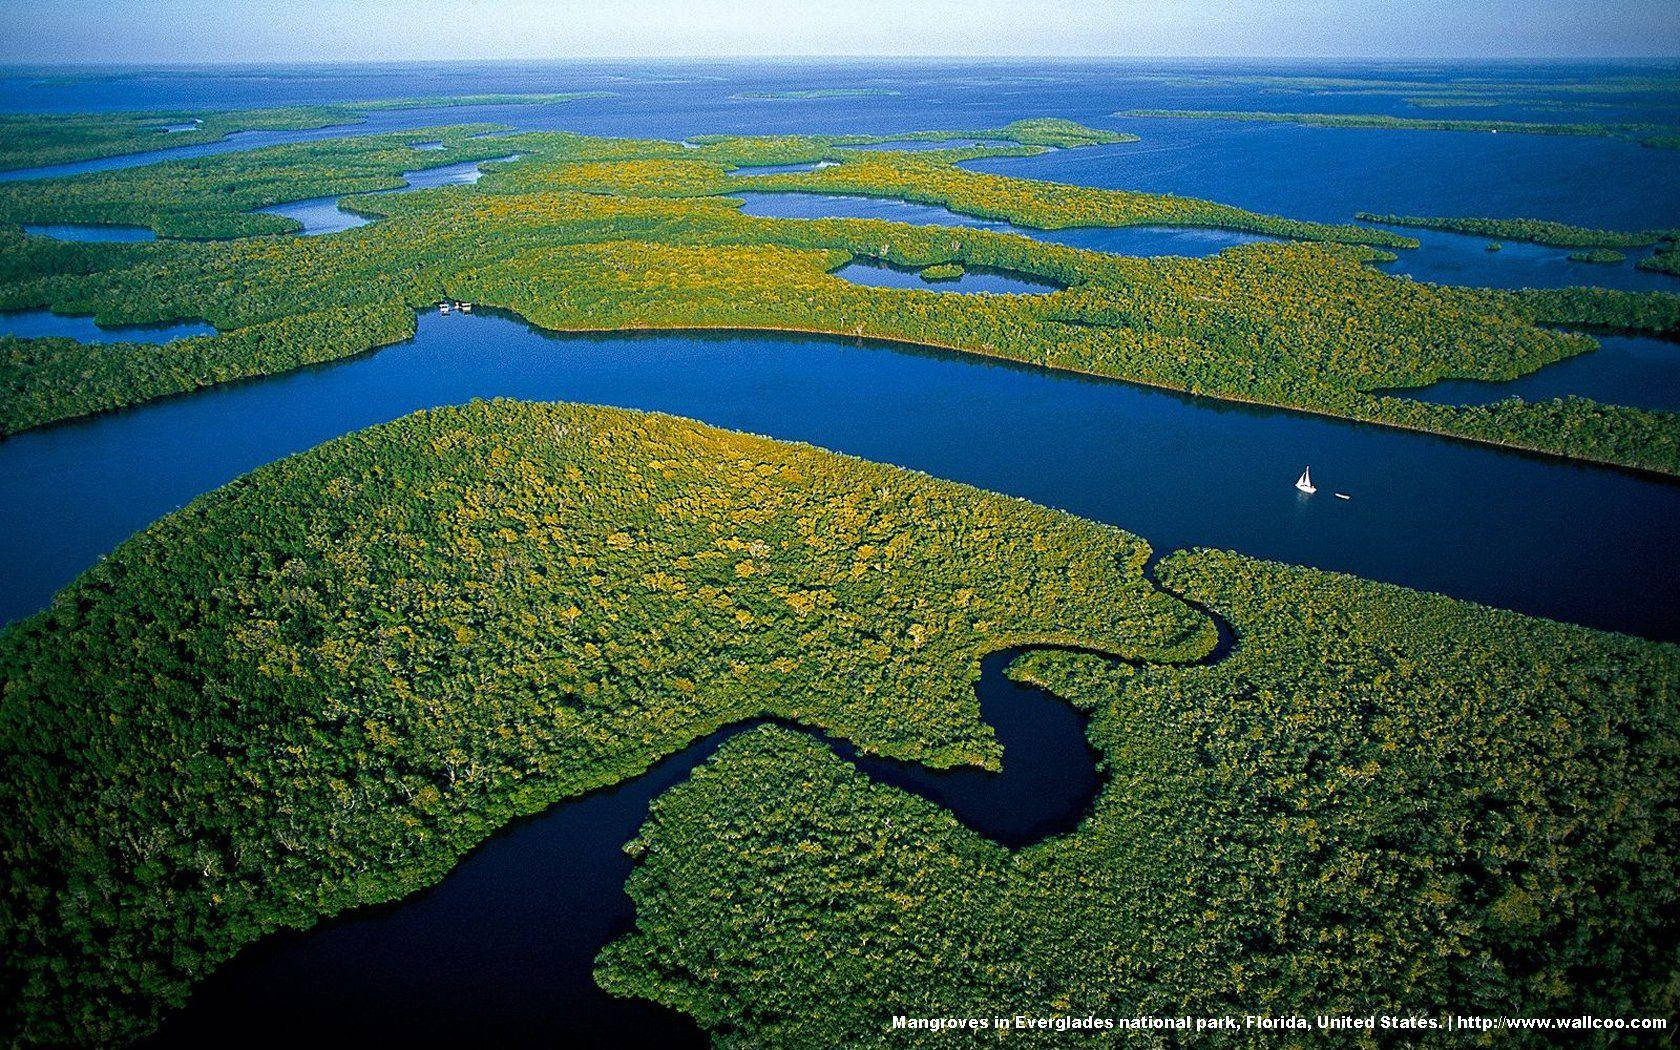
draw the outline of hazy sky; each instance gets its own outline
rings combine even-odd
[[[1680,0],[1111,0],[1079,3],[1066,0],[484,0],[0,0],[0,62],[172,62],[606,57],[615,56],[916,55],[1432,57],[1627,57],[1680,55]]]

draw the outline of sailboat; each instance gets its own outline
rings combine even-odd
[[[1306,494],[1314,494],[1317,490],[1310,477],[1310,467],[1304,470],[1302,474],[1296,482],[1295,487],[1300,491]]]

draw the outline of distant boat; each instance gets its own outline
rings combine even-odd
[[[459,310],[464,313],[470,313],[472,310],[472,304],[469,302],[462,302],[457,305]]]
[[[1352,498],[1349,494],[1338,492],[1334,493],[1336,498],[1343,500],[1349,500]]]
[[[438,308],[438,312],[443,315],[449,314],[451,310],[450,304],[447,301],[439,303]]]
[[[1306,494],[1314,494],[1317,490],[1310,477],[1310,467],[1304,470],[1302,474],[1296,482],[1295,487],[1300,491]]]

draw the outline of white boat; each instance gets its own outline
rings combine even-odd
[[[1310,467],[1303,470],[1303,473],[1295,483],[1295,487],[1300,491],[1306,494],[1314,494],[1317,490],[1310,477]]]
[[[450,305],[447,301],[439,303],[438,308],[438,312],[443,315],[448,315],[451,311]]]
[[[459,310],[464,313],[470,313],[472,310],[472,304],[469,302],[462,302],[457,305]]]
[[[1348,494],[1339,492],[1335,492],[1335,497],[1342,500],[1350,500],[1351,496]]]

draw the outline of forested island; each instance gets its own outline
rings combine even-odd
[[[1127,117],[1197,119],[1271,123],[1294,123],[1321,127],[1485,133],[1505,133],[1596,137],[1629,139],[1648,147],[1670,149],[1680,148],[1680,128],[1668,125],[1637,123],[1554,122],[1399,117],[1381,114],[1325,113],[1301,112],[1141,109],[1121,111],[1115,116]]]
[[[266,109],[150,111],[124,114],[86,113],[58,114],[48,119],[32,114],[0,114],[0,171],[136,153],[152,150],[222,141],[235,133],[255,131],[299,131],[359,123],[371,112],[493,105],[544,105],[603,96],[605,92],[575,92],[571,93],[447,95]]]
[[[553,330],[713,327],[816,331],[917,342],[1234,400],[1303,410],[1665,473],[1680,473],[1680,428],[1671,414],[1570,399],[1466,407],[1434,404],[1379,393],[1449,378],[1509,379],[1595,346],[1590,337],[1554,330],[1568,325],[1669,335],[1680,330],[1680,296],[1581,289],[1513,292],[1429,285],[1393,277],[1369,265],[1417,242],[1388,229],[1287,219],[1193,198],[1057,184],[967,171],[961,163],[1128,139],[1059,120],[1023,120],[1001,128],[872,136],[705,136],[683,143],[539,132],[485,137],[482,124],[333,139],[63,178],[0,184],[0,246],[0,307],[92,314],[106,324],[206,320],[218,333],[173,344],[86,346],[66,340],[0,338],[0,430],[9,433],[238,378],[279,372],[396,343],[414,332],[413,311],[452,297],[507,308]],[[1031,229],[1187,225],[1265,234],[1290,243],[1245,245],[1206,259],[1128,257],[1047,244],[1022,235],[865,221],[765,219],[742,215],[728,194],[744,190],[862,195],[931,203]],[[1062,288],[1045,294],[953,298],[933,290],[860,287],[832,274],[856,259],[955,275],[956,268],[1009,270]],[[333,196],[378,222],[328,237],[292,237],[293,220],[255,210],[294,199]],[[21,223],[137,224],[163,235],[148,244],[70,243],[22,233]],[[509,157],[517,161],[490,164],[481,183],[381,196],[415,166]],[[867,148],[877,142],[982,138],[999,143],[911,152]],[[820,162],[818,170],[741,177],[735,168]]]

